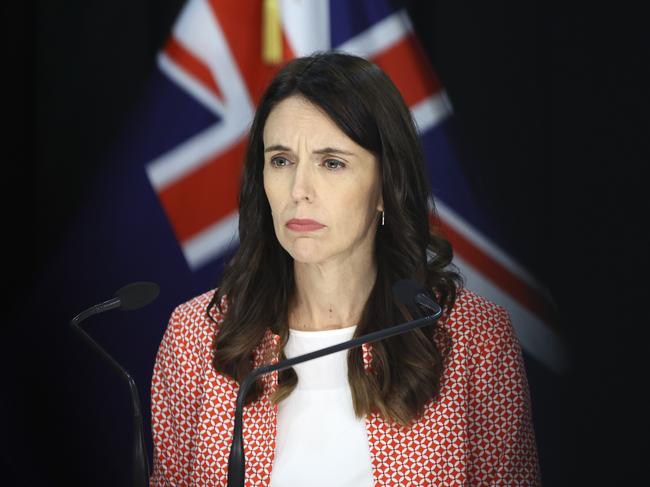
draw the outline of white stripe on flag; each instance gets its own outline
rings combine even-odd
[[[363,32],[338,46],[331,46],[338,51],[342,51],[359,56],[367,58],[371,58],[391,47],[413,31],[412,24],[406,10],[401,10],[393,14],[378,22]]]
[[[191,95],[219,116],[222,119],[225,109],[221,101],[216,96],[201,83],[197,81],[194,77],[181,68],[176,65],[173,60],[166,55],[164,51],[161,51],[158,56],[158,65],[161,71],[165,74],[178,85],[182,87]]]
[[[279,3],[282,20],[282,26],[295,57],[306,56],[316,51],[322,51],[329,50],[331,46],[329,0],[311,0],[307,1],[283,0]]]
[[[234,212],[228,216],[221,219],[216,223],[208,227],[190,239],[183,242],[182,246],[185,257],[191,269],[195,270],[224,253],[230,248],[238,245],[238,212]]]
[[[238,140],[246,134],[246,130],[239,127],[226,124],[216,124],[211,127],[185,141],[151,162],[146,167],[147,174],[152,185],[156,191],[160,192],[184,176],[201,167],[211,160],[219,156],[230,149]]]
[[[550,292],[538,281],[520,264],[509,255],[503,251],[494,243],[473,227],[461,216],[439,199],[435,199],[435,205],[441,219],[451,226],[467,240],[480,249],[492,259],[518,277],[550,304],[555,307],[556,305]]]
[[[435,126],[451,114],[451,106],[444,90],[430,96],[411,107],[411,113],[419,133],[422,134]]]

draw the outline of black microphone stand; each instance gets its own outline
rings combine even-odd
[[[112,309],[119,308],[122,304],[120,298],[113,299],[89,308],[73,318],[70,323],[72,329],[76,331],[83,340],[115,370],[127,383],[130,391],[132,410],[133,442],[132,475],[131,486],[136,487],[149,487],[149,466],[144,437],[143,418],[138,391],[135,382],[129,373],[109,354],[81,328],[80,323],[90,316]]]
[[[371,343],[418,328],[433,324],[442,314],[441,307],[429,300],[423,302],[415,301],[434,311],[433,314],[395,326],[374,332],[319,350],[288,359],[275,364],[259,367],[255,369],[245,378],[240,387],[237,395],[233,436],[228,464],[228,487],[245,487],[245,460],[243,448],[243,430],[242,426],[243,402],[248,390],[258,377],[271,372],[284,370],[297,364],[323,356],[359,346],[365,343]]]

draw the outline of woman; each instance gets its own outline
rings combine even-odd
[[[319,359],[261,378],[249,392],[243,417],[247,485],[296,486],[449,485],[538,485],[539,473],[528,391],[521,352],[506,310],[462,287],[460,277],[451,265],[452,251],[447,241],[430,230],[427,187],[419,141],[411,116],[396,88],[378,67],[358,57],[326,52],[292,61],[277,75],[262,98],[251,127],[240,195],[239,248],[225,271],[220,286],[179,306],[173,314],[157,354],[152,386],[154,464],[151,485],[225,485],[237,386],[253,368],[344,341],[407,320],[390,291],[394,281],[413,277],[426,285],[445,311],[437,325]]]

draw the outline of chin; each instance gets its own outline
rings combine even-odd
[[[318,244],[313,241],[300,241],[304,239],[300,238],[295,240],[289,248],[285,247],[285,249],[290,254],[294,261],[306,264],[316,264],[324,261],[326,256]]]

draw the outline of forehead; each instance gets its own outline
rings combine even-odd
[[[336,124],[322,109],[304,98],[299,96],[291,96],[278,103],[271,111],[264,126],[263,137],[265,146],[281,143],[288,144],[294,142],[296,138],[307,138],[315,143],[324,142],[330,143],[334,140],[340,143],[345,143],[348,147],[357,146]]]

